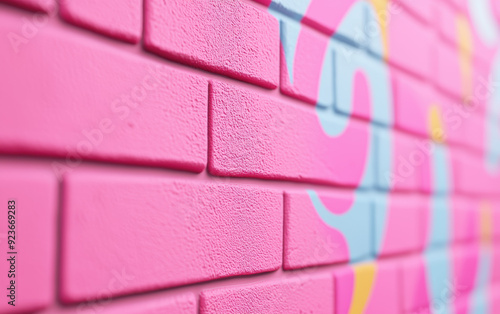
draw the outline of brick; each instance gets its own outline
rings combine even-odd
[[[483,164],[483,160],[465,152],[457,149],[451,157],[455,183],[454,186],[454,191],[461,194],[484,195],[495,195],[496,191],[495,181],[490,177],[487,174]]]
[[[440,309],[444,311],[449,310],[453,296],[461,295],[465,291],[461,291],[462,287],[455,279],[453,269],[454,266],[451,254],[445,249],[440,251],[428,252],[424,255],[404,260],[401,265],[402,283],[403,309],[406,313],[426,313],[433,310]]]
[[[433,96],[432,88],[426,83],[415,79],[408,75],[396,72],[393,76],[394,99],[395,121],[395,126],[402,131],[425,137],[431,137],[431,133],[428,126],[429,113],[432,104]]]
[[[121,1],[117,0],[107,1],[102,1],[94,0],[90,1],[60,0],[60,15],[67,21],[71,23],[111,37],[126,41],[134,44],[138,42],[141,36],[142,28],[142,0],[131,0]]]
[[[487,118],[483,115],[477,114],[479,113],[473,111],[467,119],[464,119],[462,126],[463,130],[463,143],[469,148],[481,154],[488,148],[485,144],[487,141],[486,127],[485,126],[487,122]]]
[[[417,2],[408,0],[392,0],[395,5],[400,5],[420,19],[427,23],[435,21],[432,20],[434,5],[436,1],[428,0],[422,0]]]
[[[399,10],[397,14],[391,15],[390,23],[387,23],[388,49],[387,59],[391,63],[422,78],[427,78],[431,76],[431,68],[432,64],[431,59],[433,43],[434,39],[430,29],[420,23],[411,16],[405,10]],[[412,40],[408,41],[408,34],[412,34]]]
[[[251,285],[230,287],[202,291],[200,298],[200,314],[263,313],[333,313],[334,308],[333,303],[333,280],[330,275],[317,275],[299,274],[295,276],[292,273],[291,278],[259,283]]]
[[[399,313],[399,303],[397,297],[399,288],[398,285],[398,275],[396,269],[392,263],[377,262],[379,263],[360,264],[343,268],[335,272],[335,313],[339,314],[358,313],[374,314],[379,313],[383,313],[392,314]]]
[[[267,7],[271,4],[272,0],[254,0],[254,1],[263,5]]]
[[[480,61],[476,59],[474,63],[473,70],[473,75],[472,92],[470,101],[468,104],[472,112],[477,112],[478,115],[484,114],[490,111],[491,109],[488,104],[491,90],[490,73],[491,70],[486,63]]]
[[[393,113],[393,104],[395,96],[391,84],[391,77],[387,65],[367,54],[361,50],[350,48],[342,44],[335,44],[335,51],[335,109],[344,115],[355,117],[384,125],[392,125]],[[353,105],[354,91],[360,88],[363,89],[364,84],[368,84],[368,93],[367,100],[362,105],[356,106]]]
[[[340,1],[318,0],[311,1],[267,0],[253,0],[269,8],[274,15],[285,16],[310,27],[330,37],[334,37],[358,46],[363,45],[366,41],[367,30],[365,15],[368,5],[365,1],[347,0]]]
[[[443,136],[442,138],[445,143],[454,144],[463,144],[465,141],[465,125],[471,114],[471,109],[466,103],[450,97],[441,93],[435,93],[436,99],[436,108],[439,108],[438,111],[442,125]]]
[[[297,21],[301,21],[311,1],[279,0],[252,0],[263,5],[274,12],[277,12],[289,17]]]
[[[195,295],[191,293],[180,294],[161,298],[157,296],[153,298],[149,297],[136,299],[128,299],[117,301],[120,303],[103,304],[89,302],[79,306],[78,313],[89,314],[97,312],[105,314],[156,314],[160,313],[179,314],[194,314],[198,313],[197,303]]]
[[[461,11],[466,11],[467,9],[467,0],[445,0],[448,4]]]
[[[19,154],[36,154],[67,158],[62,168],[70,168],[85,159],[160,166],[196,171],[204,169],[206,159],[208,82],[200,77],[174,70],[167,66],[110,47],[104,43],[83,35],[48,25],[17,52],[9,44],[0,47],[0,65],[8,75],[0,76],[0,90],[4,101],[11,105],[0,107],[0,151]],[[23,15],[2,11],[0,15],[0,29],[4,32],[16,32]],[[63,70],[47,79],[47,73],[52,73],[57,69]]]
[[[481,260],[481,253],[480,246],[476,243],[465,246],[460,246],[453,248],[453,263],[451,268],[455,280],[455,284],[460,290],[462,295],[469,295],[475,289],[476,283],[480,283],[477,276],[480,274]]]
[[[453,218],[452,225],[453,223],[453,238],[456,242],[461,243],[466,242],[470,242],[478,239],[479,233],[478,226],[479,228],[479,222],[478,220],[479,216],[472,200],[468,198],[460,197],[454,197],[453,200],[452,216]]]
[[[56,242],[58,198],[58,186],[56,178],[47,166],[30,162],[17,162],[0,159],[0,203],[4,212],[0,229],[2,249],[0,266],[4,272],[2,301],[0,305],[0,312],[7,313],[29,312],[45,308],[53,303],[56,279],[55,269],[56,257]],[[11,199],[15,201],[15,229],[9,228],[8,217],[8,203]],[[9,295],[10,280],[14,280],[16,299],[13,306],[9,305],[8,293]],[[8,260],[11,256],[15,256],[15,272],[7,273],[13,268]],[[14,240],[14,250],[10,250],[8,240]],[[12,251],[18,254],[6,254]],[[14,230],[15,234],[7,232]]]
[[[319,34],[295,22],[283,20],[280,24],[281,26],[281,45],[280,90],[284,94],[309,103],[314,105],[333,106],[334,80],[333,52],[329,47],[330,37]],[[324,89],[324,94],[320,88]]]
[[[429,140],[421,140],[419,147],[424,153],[425,162],[420,166],[422,169],[422,179],[420,191],[429,194],[436,194],[440,195],[450,193],[453,189],[453,175],[450,155],[451,153],[449,147],[446,143],[439,143]],[[438,129],[443,128],[442,127],[435,127]]]
[[[210,100],[210,133],[209,170],[211,174],[223,176],[251,177],[269,179],[283,179],[307,182],[320,182],[351,186],[357,186],[361,180],[367,159],[367,143],[369,135],[366,125],[353,120],[348,121],[339,116],[319,116],[312,108],[296,106],[292,104],[279,102],[248,90],[241,89],[225,83],[214,82],[211,87]],[[358,89],[353,106],[361,105],[367,99],[366,83]],[[343,125],[344,129],[337,135],[329,136],[327,132],[337,132]]]
[[[396,254],[407,253],[412,251],[416,251],[422,248],[422,235],[424,212],[424,201],[416,197],[393,194],[384,197],[378,197],[375,199],[373,211],[374,228],[375,256],[388,256]]]
[[[312,27],[330,36],[341,37],[357,44],[362,44],[364,39],[366,28],[365,10],[367,9],[367,4],[365,1],[347,0],[339,1],[319,0],[311,1],[302,19],[303,23]]]
[[[425,313],[423,310],[428,308],[429,302],[427,280],[426,282],[425,264],[424,259],[419,256],[417,257],[413,257],[403,260],[401,264],[401,274],[402,284],[401,288],[402,302],[402,307],[403,313],[416,313],[420,310]]]
[[[284,269],[290,269],[352,261],[357,261],[370,257],[371,249],[371,223],[372,219],[370,210],[371,204],[363,194],[358,195],[353,192],[320,193],[311,190],[302,192],[285,192],[284,250]]]
[[[209,184],[169,178],[159,174],[82,170],[66,175],[64,182],[64,207],[61,296],[67,303],[103,297],[102,290],[108,291],[111,296],[148,291],[231,276],[252,274],[279,269],[282,259],[282,195],[278,192],[256,188]],[[258,237],[267,241],[255,241]]]
[[[271,15],[241,1],[226,1],[210,0],[194,1],[172,0],[167,1],[159,0],[145,0],[144,45],[146,49],[167,58],[193,66],[255,84],[268,88],[276,88],[278,84],[279,62],[279,28],[278,21]]]
[[[447,195],[442,195],[430,195],[426,200],[426,215],[423,227],[423,231],[425,236],[425,248],[442,248],[452,243],[454,233],[455,211],[452,210],[452,203]]]
[[[460,43],[457,37],[457,20],[462,14],[453,7],[442,1],[435,3],[435,15],[438,31],[441,37],[445,39],[450,43],[456,46]],[[444,42],[440,45],[445,44]]]
[[[393,191],[409,191],[416,190],[422,185],[423,169],[427,156],[425,149],[424,142],[420,139],[398,132],[384,132],[378,132],[376,141],[378,160],[384,160],[387,156],[387,152],[390,152],[389,158],[391,158],[391,162],[388,168],[382,167],[378,167],[377,172],[377,186],[383,189],[387,189]]]
[[[56,6],[56,1],[54,0],[0,0],[0,2],[2,2],[18,6],[22,8],[34,11],[48,13],[52,13]]]
[[[442,91],[459,100],[464,99],[469,92],[466,92],[467,86],[467,78],[463,78],[465,74],[460,66],[460,58],[459,51],[445,44],[443,44],[438,46],[437,51],[437,61],[436,74],[437,76],[436,81],[437,85]]]

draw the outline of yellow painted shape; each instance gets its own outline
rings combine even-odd
[[[491,204],[487,201],[483,201],[482,203],[481,201],[480,214],[480,228],[481,242],[487,244],[487,243],[491,243],[492,239],[492,222],[493,224],[492,215],[492,208]]]
[[[433,104],[430,108],[428,115],[428,131],[430,135],[432,140],[438,143],[443,143],[445,138],[444,128],[443,125],[441,117],[441,112],[439,107]]]
[[[376,265],[372,263],[367,264],[354,267],[354,275],[355,279],[353,297],[351,302],[349,314],[362,314],[364,311],[368,302],[373,286],[375,278],[376,272]]]
[[[391,17],[391,13],[389,10],[389,0],[370,0],[375,12],[377,19],[378,24],[380,28],[380,34],[382,42],[383,51],[383,55],[384,59],[387,59],[388,55],[389,46],[388,41],[389,41],[388,34],[388,25],[390,22]]]
[[[470,25],[467,19],[463,14],[459,14],[456,21],[459,57],[460,68],[462,85],[462,95],[464,99],[468,101],[472,98],[473,80],[473,50],[472,37]]]

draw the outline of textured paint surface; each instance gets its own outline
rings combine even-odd
[[[145,0],[145,30],[144,39],[146,48],[173,60],[204,68],[210,71],[224,74],[269,88],[275,88],[278,84],[279,42],[278,44],[279,30],[278,22],[273,17],[239,1],[226,1],[222,2],[214,0],[191,1],[177,0],[164,1],[160,0]]]
[[[269,313],[273,314],[284,313],[333,313],[333,281],[329,275],[303,275],[296,278],[285,279],[278,281],[259,283],[249,286],[233,287],[202,291],[200,298],[200,313],[205,314],[214,314],[225,313],[229,314],[244,313]]]
[[[363,264],[342,269],[336,272],[334,276],[336,289],[335,298],[336,309],[335,313],[344,314],[355,314],[368,313],[366,314],[385,313],[392,314],[399,313],[399,305],[397,300],[393,300],[394,295],[397,295],[398,283],[398,279],[395,264],[387,264],[382,262],[378,264]]]
[[[2,0],[1,2],[12,4],[18,6],[25,8],[29,10],[39,11],[47,13],[52,11],[55,8],[56,2],[55,0]]]
[[[63,184],[65,200],[62,258],[64,266],[62,274],[62,296],[69,301],[80,301],[98,293],[100,287],[112,280],[117,272],[130,280],[117,289],[112,294],[121,294],[151,290],[230,276],[250,274],[278,269],[281,263],[282,221],[282,196],[276,192],[219,185],[198,184],[187,181],[168,180],[160,176],[129,175],[110,173],[75,172],[65,177]],[[148,228],[134,228],[141,212]],[[255,242],[256,236],[263,237],[267,241]],[[146,260],[139,258],[146,255],[150,257]],[[213,245],[213,241],[224,245]],[[125,266],[123,260],[130,261]]]
[[[87,1],[62,0],[60,3],[61,16],[70,22],[106,35],[132,43],[137,43],[140,39],[142,28],[142,0],[100,1],[97,0]]]
[[[10,198],[18,203],[18,216],[0,215],[0,262],[1,312],[80,313],[249,313],[497,314],[500,307],[500,57],[500,5],[494,0],[231,0],[148,0],[104,1],[0,0],[0,211],[6,210]],[[16,282],[11,283],[7,274],[13,268],[7,248],[17,242]],[[16,220],[16,240],[8,237],[12,220]],[[16,308],[7,302],[14,297]]]
[[[0,50],[0,61],[3,70],[14,73],[11,77],[0,76],[0,89],[3,100],[11,105],[0,107],[0,130],[1,152],[30,153],[76,159],[93,159],[173,167],[201,172],[206,162],[207,102],[208,84],[205,79],[175,70],[161,64],[129,55],[86,37],[73,36],[67,31],[47,26],[42,33],[30,40],[29,47],[17,53],[8,45],[1,45]],[[0,23],[3,32],[15,31],[18,19],[2,10]],[[44,79],[46,73],[60,69],[59,75]],[[22,88],[27,88],[30,92],[20,93]]]

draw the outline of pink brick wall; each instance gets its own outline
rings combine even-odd
[[[500,314],[500,21],[500,4],[493,0],[0,0],[0,289],[0,313],[235,313]]]

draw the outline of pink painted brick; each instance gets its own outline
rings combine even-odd
[[[193,293],[186,293],[173,296],[162,297],[158,296],[149,296],[136,299],[128,299],[117,301],[108,305],[106,300],[103,304],[90,302],[82,304],[78,306],[78,313],[87,314],[95,314],[96,312],[104,314],[158,314],[162,313],[175,314],[197,314],[198,312],[196,297]]]
[[[468,104],[471,112],[477,112],[478,115],[484,115],[488,108],[489,100],[489,96],[491,91],[490,78],[492,74],[492,68],[485,63],[480,61],[481,60],[476,59],[473,66],[473,74],[472,93],[470,101]]]
[[[379,124],[391,126],[393,122],[392,104],[396,95],[392,86],[392,71],[389,71],[387,64],[363,51],[350,47],[346,44],[339,43],[332,40],[332,44],[335,52],[335,76],[331,85],[335,85],[335,110],[341,114],[351,117],[357,118]],[[354,107],[353,100],[362,95],[366,88],[366,100]],[[324,70],[327,71],[328,67]]]
[[[370,210],[371,204],[361,196],[357,196],[353,192],[319,193],[317,195],[327,211],[332,214],[332,219],[339,220],[339,228],[328,225],[320,216],[309,194],[305,192],[286,192],[285,197],[284,242],[284,269],[290,269],[344,262],[366,258],[371,254],[371,223],[372,219]],[[352,233],[346,234],[342,232],[341,227],[348,228],[354,230],[356,239],[352,239]]]
[[[202,291],[200,298],[200,314],[228,314],[251,313],[267,313],[271,314],[286,313],[309,313],[328,314],[333,313],[334,308],[333,301],[333,280],[331,276],[327,274],[323,275],[291,274],[290,278],[242,286],[229,287]]]
[[[453,307],[453,301],[457,295],[463,296],[468,292],[464,287],[463,283],[458,280],[456,268],[457,263],[454,254],[450,254],[450,250],[444,249],[439,250],[429,251],[422,255],[403,260],[401,264],[403,308],[404,313],[433,313],[437,309],[449,308]],[[451,299],[450,295],[455,297]]]
[[[471,113],[468,106],[462,101],[455,99],[453,99],[447,95],[443,95],[443,93],[437,92],[435,93],[436,99],[436,106],[438,107],[441,114],[441,120],[443,127],[444,135],[443,137],[446,144],[456,145],[457,144],[464,144],[466,135],[464,126]]]
[[[403,313],[419,313],[418,311],[429,307],[429,292],[427,284],[425,262],[422,257],[418,256],[419,257],[413,257],[403,260],[400,267],[401,278],[402,287],[401,285],[402,305]]]
[[[393,3],[402,6],[410,12],[417,16],[419,18],[426,22],[435,22],[431,21],[433,14],[434,7],[434,3],[440,1],[426,0],[415,1],[407,0],[392,0]]]
[[[294,20],[298,21],[330,37],[334,35],[339,36],[356,44],[363,44],[362,40],[366,39],[364,36],[365,11],[367,6],[365,1],[351,0],[334,1],[328,0],[311,0],[301,1],[279,0],[252,0],[267,7],[271,10],[287,16]]]
[[[393,14],[387,26],[388,30],[388,58],[389,62],[397,66],[413,73],[423,78],[429,78],[431,75],[431,68],[432,64],[431,57],[433,54],[433,44],[434,38],[431,29],[420,23],[411,16],[404,10],[399,10],[397,14]],[[408,34],[412,34],[412,40],[408,41]]]
[[[419,144],[423,140],[400,132],[395,132],[391,135],[393,148],[392,153],[392,168],[390,174],[383,174],[386,175],[390,175],[391,181],[391,191],[406,191],[417,190],[422,185],[423,169],[427,156]]]
[[[278,84],[279,62],[279,27],[278,22],[273,16],[242,1],[227,1],[207,0],[195,1],[173,0],[145,0],[145,23],[144,44],[146,49],[173,60],[269,88],[275,88]]]
[[[325,71],[325,75],[330,74],[333,82],[333,76],[334,70],[332,62],[333,60],[333,52],[328,47],[329,37],[318,33],[306,27],[300,27],[299,24],[291,21],[281,21],[281,40],[280,90],[284,94],[315,105],[319,100],[319,93],[320,81],[327,78],[322,76],[323,67],[330,65],[330,69]],[[333,105],[333,86],[331,86],[331,93],[328,104],[321,100],[321,105]],[[293,38],[298,31],[298,39]]]
[[[271,4],[272,0],[252,0],[263,5],[267,7]]]
[[[377,314],[381,313],[388,314],[395,314],[400,313],[399,294],[399,281],[397,269],[394,263],[390,262],[379,262],[370,264],[361,264],[345,267],[338,270],[334,273],[335,283],[335,314],[361,313],[353,309],[362,309],[362,313],[369,314]],[[369,291],[368,295],[365,295],[364,291]]]
[[[437,63],[436,72],[436,82],[438,87],[447,94],[460,100],[464,99],[465,96],[462,78],[463,76],[460,67],[460,57],[458,49],[457,49],[446,44],[442,44],[437,47],[437,52],[436,59]]]
[[[0,159],[0,202],[4,219],[0,225],[1,243],[1,258],[0,265],[3,272],[2,277],[2,302],[0,302],[0,313],[13,313],[33,311],[47,307],[54,302],[54,295],[56,279],[55,271],[58,194],[58,186],[56,178],[47,166],[26,162],[16,162]],[[15,201],[15,229],[9,228],[8,219],[8,203],[11,199]],[[15,307],[8,304],[10,280],[14,280],[16,294]],[[7,277],[11,264],[7,259],[15,255],[15,273],[10,273],[11,277]],[[10,250],[7,240],[14,240],[14,250]],[[18,254],[7,254],[8,250],[17,252]],[[7,233],[11,230],[15,230],[15,234]],[[8,238],[9,234],[13,238]]]
[[[368,132],[367,125],[351,119],[342,134],[330,137],[323,129],[317,114],[313,108],[298,106],[288,103],[282,103],[251,91],[238,88],[224,83],[214,82],[211,89],[210,100],[210,130],[209,169],[212,174],[226,176],[243,176],[270,179],[285,179],[297,181],[316,182],[356,186],[360,183],[362,174],[367,161],[367,150]],[[366,90],[362,89],[355,99],[353,107],[365,102],[368,96]],[[324,123],[339,123],[332,118],[325,117]]]
[[[56,5],[56,0],[0,0],[0,2],[8,3],[14,5],[30,10],[43,12],[48,13],[52,12],[55,9]]]
[[[0,107],[0,152],[48,155],[68,158],[64,166],[72,162],[78,164],[78,160],[87,159],[170,167],[200,172],[205,166],[207,150],[207,104],[208,82],[202,78],[175,70],[161,64],[118,50],[92,38],[60,28],[47,26],[25,46],[20,46],[18,53],[10,45],[2,45],[0,49],[0,66],[3,70],[0,80],[1,99],[10,105]],[[17,31],[24,15],[1,11],[0,16],[0,28],[2,32]],[[55,69],[62,69],[55,75],[50,75]]]
[[[302,17],[302,22],[330,36],[334,34],[338,34],[338,28],[345,19],[351,9],[358,1],[356,0],[344,0],[340,1],[322,0],[311,0],[303,19]],[[356,34],[353,30],[352,34],[341,34],[354,40],[356,39],[354,35]],[[355,30],[356,31],[363,31],[363,29]],[[341,30],[346,32],[347,30]]]
[[[376,249],[377,256],[387,256],[415,251],[421,249],[423,245],[423,224],[425,204],[423,199],[415,196],[392,194],[389,198],[389,205],[378,202],[375,203],[374,212],[376,241],[379,245]]]
[[[474,207],[474,203],[471,199],[462,197],[454,197],[452,204],[452,226],[453,238],[456,242],[461,243],[466,242],[470,242],[478,239],[479,233],[479,225],[477,208]]]
[[[100,293],[113,282],[117,283],[110,292],[112,296],[153,290],[231,276],[252,274],[275,270],[280,267],[282,258],[282,193],[262,189],[198,183],[185,180],[174,180],[160,174],[124,173],[105,171],[82,170],[66,175],[64,182],[64,222],[62,256],[62,299],[71,302],[103,297]]]
[[[489,182],[489,178],[483,165],[483,160],[478,158],[461,150],[456,149],[452,156],[452,164],[455,181],[454,190],[459,193],[479,195],[490,194],[496,195],[497,191],[495,185]]]
[[[435,6],[435,21],[437,24],[438,31],[441,37],[445,39],[456,47],[459,43],[457,25],[458,18],[460,15],[459,11],[455,8],[442,1],[436,1]],[[439,45],[446,44],[445,41]]]
[[[434,93],[431,87],[426,83],[415,79],[408,75],[401,73],[397,74],[394,74],[393,84],[395,92],[394,102],[395,116],[395,123],[396,127],[404,131],[425,137],[430,137],[428,123],[430,106],[433,104]]]
[[[142,27],[142,0],[108,0],[104,1],[94,0],[60,0],[60,15],[67,21],[74,24],[108,36],[112,37],[132,43],[137,43],[141,37]]]
[[[467,295],[475,289],[477,281],[477,276],[479,275],[480,259],[480,247],[477,242],[472,244],[463,246],[458,246],[453,248],[453,267],[450,269],[453,271],[453,275],[456,281],[456,285],[462,290],[462,295]]]
[[[485,129],[486,123],[487,121],[485,116],[473,111],[463,122],[463,131],[464,133],[463,142],[466,146],[475,151],[483,154],[485,148],[485,144],[487,141]]]
[[[467,9],[467,0],[445,0],[441,2],[448,4],[446,5],[448,5],[461,12],[465,12]]]

